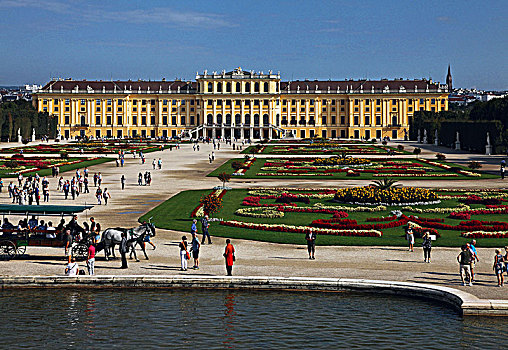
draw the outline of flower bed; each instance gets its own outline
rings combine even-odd
[[[266,231],[288,232],[295,233],[301,233],[305,234],[311,228],[308,226],[297,226],[281,224],[261,224],[230,220],[232,221],[221,221],[220,224],[225,226],[229,226],[238,228],[251,229]],[[327,229],[313,228],[317,234],[327,235],[344,236],[371,237],[381,237],[383,232],[375,230],[349,230]]]
[[[335,197],[335,201],[358,204],[380,204],[399,205],[411,203],[424,204],[435,203],[439,203],[438,196],[433,192],[426,189],[411,187],[394,187],[385,189],[381,189],[373,186],[367,186],[363,187],[345,188],[337,190]]]

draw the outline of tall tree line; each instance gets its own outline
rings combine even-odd
[[[32,134],[32,130],[35,129],[36,138],[46,135],[52,138],[56,137],[57,123],[57,117],[49,116],[48,112],[38,112],[30,101],[20,100],[17,101],[4,103],[0,104],[0,134],[2,142],[9,141],[17,141],[18,128],[23,139],[30,139]]]

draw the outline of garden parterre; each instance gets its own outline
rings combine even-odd
[[[346,144],[332,143],[328,141],[309,144],[281,145],[264,145],[250,146],[241,153],[248,154],[264,154],[285,155],[289,154],[294,155],[339,155],[343,154],[352,155],[386,155],[390,153],[397,155],[402,154],[410,154],[409,152],[389,146],[382,145],[354,144]]]
[[[53,143],[4,148],[0,149],[1,153],[43,154],[76,153],[117,154],[120,152],[126,153],[141,152],[147,153],[159,150],[163,147],[168,149],[170,145],[159,143],[149,142],[141,142],[143,143],[133,142],[107,141],[94,141],[92,142],[79,142],[63,144]]]
[[[304,243],[303,234],[312,227],[319,235],[318,243],[326,245],[383,245],[402,246],[406,245],[403,226],[412,225],[418,238],[426,230],[439,237],[435,246],[458,246],[475,236],[479,241],[478,246],[500,246],[508,244],[508,192],[503,190],[491,191],[434,191],[439,200],[437,204],[404,203],[404,206],[358,204],[342,203],[335,200],[336,190],[324,189],[259,188],[248,190],[228,190],[223,196],[223,208],[212,216],[219,222],[214,222],[211,229],[212,234],[223,236],[282,243]],[[153,216],[157,225],[169,229],[188,230],[191,217],[196,217],[196,208],[203,193],[211,193],[207,191],[184,191],[148,213],[143,218]],[[495,195],[501,204],[486,204]],[[475,196],[481,198],[484,202],[478,200]]]
[[[258,158],[247,156],[243,159],[234,159],[227,162],[209,174],[209,176],[216,176],[223,172],[235,175],[240,175],[245,178],[278,178],[327,179],[345,179],[351,177],[362,179],[377,179],[386,177],[404,179],[463,179],[495,178],[495,175],[470,170],[466,167],[442,161],[432,161],[425,159],[408,158],[404,159],[396,158],[323,157],[309,158]],[[236,170],[232,168],[233,163],[240,163],[240,167]]]

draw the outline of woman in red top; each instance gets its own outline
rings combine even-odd
[[[226,239],[226,246],[225,251],[223,255],[225,257],[225,261],[227,273],[228,276],[232,276],[232,269],[235,259],[235,258],[234,254],[235,250],[233,246],[230,242],[230,239]]]

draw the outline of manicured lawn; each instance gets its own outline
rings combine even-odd
[[[452,180],[456,179],[465,180],[470,180],[498,178],[498,176],[482,172],[476,171],[481,177],[467,176],[456,171],[457,170],[463,170],[470,171],[467,167],[457,164],[442,161],[432,160],[432,164],[426,163],[425,160],[409,158],[403,159],[390,157],[383,159],[371,159],[372,166],[353,168],[354,172],[358,173],[358,176],[348,176],[347,171],[339,172],[329,172],[329,169],[320,168],[316,170],[308,170],[312,165],[311,163],[314,158],[257,158],[252,165],[245,171],[244,175],[238,176],[235,175],[231,178],[248,179],[314,179],[347,180],[351,179],[370,180],[379,179],[385,177],[390,177],[398,180],[407,179],[429,180],[436,179],[443,179]],[[215,177],[223,172],[230,174],[235,173],[230,164],[236,161],[244,164],[245,159],[231,159],[207,175],[213,177]],[[424,171],[425,175],[418,175],[408,176],[408,169],[413,170]],[[443,164],[441,165],[452,167],[454,169],[445,169],[433,164]],[[274,167],[273,163],[278,163]]]
[[[40,157],[40,160],[48,163],[49,168],[44,168],[32,171],[27,172],[23,172],[23,176],[35,175],[37,173],[41,176],[47,176],[52,174],[51,166],[55,164],[59,167],[60,174],[77,169],[82,169],[86,167],[90,167],[94,165],[100,164],[114,160],[114,158],[101,157],[99,158],[70,158],[65,160],[57,158],[48,158]],[[0,177],[6,178],[17,177],[17,174],[9,174],[20,170],[22,168],[16,168],[14,169],[2,167],[2,166],[6,159],[0,161]],[[28,169],[32,167],[25,167],[22,169]],[[63,163],[71,163],[73,164],[61,164]],[[73,163],[73,162],[78,161],[80,162]]]
[[[181,192],[141,217],[139,221],[146,220],[151,217],[156,226],[162,228],[190,232],[192,220],[190,215],[199,203],[201,196],[210,193],[210,190],[195,190]],[[262,224],[282,224],[300,226],[308,226],[314,220],[331,218],[332,214],[301,213],[287,212],[280,218],[254,218],[235,215],[235,210],[246,207],[242,205],[242,200],[249,195],[246,189],[227,191],[223,198],[223,208],[211,217],[223,219]],[[217,222],[211,222],[210,234],[217,236],[278,243],[305,244],[304,234],[298,233],[266,231],[254,229],[238,228],[221,225]],[[327,235],[322,234],[318,236],[317,244],[324,245],[396,246],[407,246],[403,226],[385,229],[381,229],[383,237],[347,237]],[[437,229],[441,236],[438,240],[433,242],[434,246],[457,247],[471,240],[460,236],[460,231]],[[391,216],[391,210],[401,210],[401,206],[393,206],[384,211],[376,212],[349,212],[347,219],[355,219],[360,224],[371,224],[374,222],[366,222],[367,218]],[[448,214],[428,213],[416,213],[402,210],[406,216],[414,215],[420,218],[443,218],[446,225],[457,225],[463,220],[447,218]],[[508,239],[494,238],[477,239],[479,247],[500,247],[508,244]],[[507,222],[507,214],[490,214],[488,215],[473,215],[470,219]],[[311,199],[309,204],[297,203],[299,207],[310,207],[319,202],[327,206],[342,205],[355,207],[355,205],[338,204],[331,199]],[[422,206],[413,206],[417,208],[456,207],[460,202],[456,199],[447,199],[438,204]],[[262,203],[275,203],[275,200],[262,200]],[[470,208],[482,208],[485,206],[473,204]],[[416,238],[416,246],[420,245],[423,240]],[[201,233],[200,224],[198,227]]]

